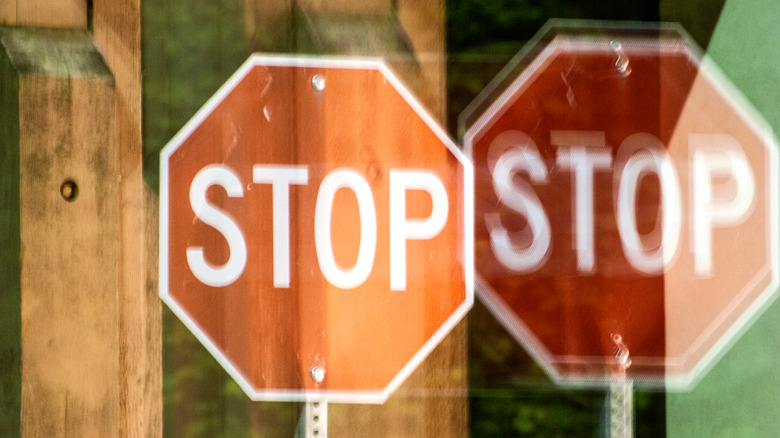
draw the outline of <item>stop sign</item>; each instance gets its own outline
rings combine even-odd
[[[160,228],[160,296],[253,400],[360,402],[383,402],[467,312],[473,301],[472,167],[465,157],[382,62],[252,56],[161,151]]]
[[[769,128],[707,59],[703,60],[686,37],[673,28],[615,36],[604,30],[597,33],[552,28],[493,86],[494,92],[478,102],[463,142],[475,165],[475,244],[478,293],[490,310],[547,370],[554,379],[564,383],[601,382],[620,368],[615,353],[630,353],[629,375],[639,383],[664,383],[671,387],[689,387],[773,297],[777,287],[777,155]]]

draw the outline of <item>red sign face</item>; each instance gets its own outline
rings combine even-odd
[[[693,383],[775,293],[777,286],[777,157],[771,135],[760,118],[728,85],[709,61],[702,61],[684,38],[658,34],[650,38],[574,37],[561,33],[531,51],[524,72],[503,82],[503,90],[466,132],[465,147],[475,166],[475,244],[478,294],[497,317],[560,382],[601,382],[618,369],[613,334],[621,337],[630,354],[629,376],[641,382],[687,387]]]
[[[467,312],[473,302],[472,166],[383,63],[255,56],[251,57],[161,152],[161,209],[160,296],[254,400],[325,400],[335,402],[383,402]]]

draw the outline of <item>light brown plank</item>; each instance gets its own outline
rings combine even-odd
[[[15,24],[17,15],[17,0],[10,0],[8,1],[4,1],[0,3],[0,22],[4,24]]]
[[[120,396],[119,390],[118,293],[121,286],[121,258],[119,236],[119,186],[114,109],[115,99],[113,79],[85,31],[19,28],[2,30],[0,38],[19,81],[18,109],[19,121],[21,284],[21,335],[22,343],[21,436],[68,436],[95,437],[118,436]],[[74,181],[79,192],[70,202],[63,197],[62,185],[65,181]]]
[[[409,395],[414,396],[416,386],[431,389],[422,391],[426,402],[426,418],[423,437],[468,437],[468,384],[467,323],[464,319],[432,353],[408,383]],[[446,126],[446,34],[445,2],[441,0],[422,1],[408,0],[398,0],[397,5],[397,17],[411,44],[417,68],[415,74],[399,73],[424,105],[442,126]],[[416,383],[415,379],[419,379],[422,383]]]
[[[445,126],[447,101],[446,100],[446,53],[445,40],[446,36],[445,19],[445,2],[441,0],[418,1],[414,0],[399,0],[397,6],[397,17],[412,47],[414,58],[418,67],[416,74],[404,76],[418,97],[442,126]]]
[[[135,360],[140,359],[136,367],[131,369],[125,381],[130,388],[127,392],[130,407],[123,412],[128,421],[126,425],[126,437],[161,437],[163,429],[162,382],[162,309],[158,294],[157,274],[158,270],[158,196],[146,183],[143,192],[144,197],[143,201],[146,214],[144,228],[145,243],[144,250],[145,283],[143,287],[144,295],[135,300],[136,304],[132,309],[136,317],[138,326],[133,336],[128,335],[127,339],[134,339],[135,352],[129,351],[125,358],[126,367]]]
[[[113,74],[116,82],[116,106],[118,138],[121,211],[120,222],[122,261],[122,287],[120,291],[119,323],[121,376],[120,385],[122,400],[121,429],[124,437],[153,437],[162,435],[161,307],[156,288],[157,242],[150,239],[157,236],[157,230],[151,224],[156,222],[156,199],[148,194],[143,180],[141,130],[141,43],[140,0],[94,0],[93,31],[95,41]]]
[[[0,5],[0,23],[9,25],[69,28],[87,28],[87,0],[4,0]]]

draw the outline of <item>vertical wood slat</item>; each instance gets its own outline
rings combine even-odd
[[[468,385],[467,323],[464,318],[423,363],[419,372],[414,378],[420,379],[420,384],[413,380],[406,387],[422,386],[424,393],[426,420],[420,435],[427,437],[468,437]],[[442,126],[446,126],[447,101],[446,96],[446,20],[444,0],[433,0],[422,2],[414,0],[397,0],[396,5],[397,17],[411,45],[417,67],[417,74],[403,76],[417,96]]]
[[[119,197],[118,156],[116,146],[114,81],[86,31],[18,28],[0,30],[0,39],[19,83],[18,107],[2,109],[18,113],[19,135],[15,145],[4,145],[18,148],[20,173],[21,327],[22,370],[20,427],[22,436],[117,436],[120,398],[117,380],[120,371],[117,329],[118,293],[120,286]],[[68,202],[61,193],[61,185],[70,179],[78,186],[77,196]]]
[[[19,26],[29,26],[71,28],[87,28],[87,0],[3,0],[0,4],[0,24]]]
[[[416,63],[419,68],[415,77],[410,77],[411,85],[418,97],[442,126],[446,126],[445,122],[447,105],[446,96],[446,49],[445,38],[446,34],[445,11],[445,0],[430,0],[426,1],[410,0],[397,0],[397,12],[398,20],[410,42]]]
[[[143,158],[141,138],[141,85],[141,29],[140,0],[94,0],[93,19],[93,31],[95,42],[115,78],[120,182],[119,191],[122,207],[120,214],[122,285],[120,289],[119,311],[121,416],[121,436],[136,437],[162,436],[161,306],[156,289],[157,261],[156,199],[143,181]]]
[[[113,1],[97,0],[95,6],[94,39],[113,74],[105,70],[100,73],[111,98],[96,97],[97,84],[82,57],[100,58],[87,34],[39,30],[31,31],[37,45],[27,46],[30,35],[14,40],[21,47],[13,47],[22,65],[33,58],[32,64],[20,66],[39,70],[33,79],[19,72],[20,100],[21,127],[28,123],[41,125],[36,134],[32,133],[30,124],[20,136],[23,169],[27,159],[35,161],[37,168],[60,167],[64,159],[80,172],[109,171],[111,183],[97,182],[107,190],[96,194],[93,200],[99,208],[95,220],[117,227],[118,236],[100,229],[86,239],[102,252],[90,251],[80,239],[69,248],[69,240],[50,240],[63,234],[84,237],[84,230],[90,231],[89,220],[79,216],[69,224],[57,215],[24,215],[26,204],[22,206],[22,233],[31,238],[39,228],[49,230],[35,241],[48,254],[56,254],[75,248],[74,264],[78,257],[83,268],[111,263],[113,269],[99,269],[101,279],[118,275],[116,287],[103,283],[115,294],[100,294],[101,298],[90,302],[107,304],[106,314],[115,317],[79,313],[68,318],[50,318],[48,325],[39,322],[40,316],[22,315],[24,343],[21,347],[25,370],[21,391],[22,430],[25,436],[41,433],[70,435],[79,430],[74,418],[90,418],[92,411],[77,398],[67,401],[72,391],[54,368],[30,373],[28,364],[46,363],[51,355],[63,354],[51,340],[45,349],[39,339],[67,336],[110,349],[96,352],[95,362],[117,365],[116,373],[106,368],[104,388],[118,388],[118,411],[106,400],[96,430],[103,436],[160,436],[162,431],[161,380],[161,312],[154,282],[145,279],[156,278],[156,268],[147,273],[147,262],[156,264],[156,241],[150,246],[144,236],[156,235],[156,215],[147,217],[146,204],[155,202],[144,187],[142,174],[140,42],[140,0]],[[0,4],[0,22],[11,25],[68,28],[86,28],[88,19],[87,0],[9,0]],[[28,258],[22,268],[22,308],[35,310],[35,300],[57,306],[80,305],[99,289],[82,288],[84,295],[40,296],[38,288],[50,289],[47,281],[58,283],[60,273],[42,274],[40,270],[58,262],[57,268],[65,269],[62,255],[55,261]],[[66,138],[53,150],[24,155],[24,144],[34,145],[42,141],[41,136]],[[97,146],[84,130],[84,126],[99,127],[106,136]],[[64,419],[56,420],[55,402],[41,401],[41,397],[62,397],[64,390],[65,401],[58,404]],[[77,354],[60,363],[63,370],[84,365]],[[112,156],[101,163],[89,152],[92,147]],[[115,203],[119,211],[104,208]],[[102,327],[103,334],[95,332],[94,327]],[[84,270],[68,266],[74,273]],[[24,237],[21,245],[26,252]],[[86,83],[82,75],[90,77]]]
[[[425,2],[406,0],[384,4],[380,1],[366,3],[350,0],[326,4],[320,1],[312,0],[297,3],[297,10],[293,10],[288,0],[246,0],[247,35],[251,50],[287,52],[295,49],[314,50],[320,53],[391,57],[391,67],[440,121],[444,120],[446,104],[446,78],[444,5],[443,1]],[[329,425],[332,436],[460,437],[468,435],[466,325],[464,320],[436,349],[384,405],[348,405],[330,404]],[[295,35],[302,31],[317,33],[320,29],[315,26],[303,29],[302,23],[296,23],[295,17],[304,17],[311,24],[342,27],[334,30],[340,35],[344,35],[344,26],[354,26],[355,34],[348,47],[329,46],[323,47],[300,47],[301,35]],[[372,22],[383,22],[383,16],[398,20],[400,27],[383,26],[381,31],[403,29],[404,34],[375,36],[362,34],[368,28],[378,32],[378,26],[367,26],[359,22],[361,15]],[[273,26],[262,39],[249,30],[267,28]],[[397,53],[405,40],[411,45],[411,53]],[[313,41],[328,41],[328,35],[314,35]],[[376,41],[385,41],[393,45],[384,49]],[[286,17],[285,26],[278,25],[280,16]]]

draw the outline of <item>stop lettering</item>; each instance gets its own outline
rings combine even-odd
[[[490,88],[461,118],[466,129],[463,143],[475,166],[475,244],[478,293],[484,303],[556,381],[601,385],[623,367],[621,360],[629,355],[628,375],[640,384],[688,387],[697,381],[777,293],[777,152],[768,126],[679,28],[617,30],[549,25]]]
[[[589,275],[596,271],[594,224],[594,199],[596,191],[608,192],[611,187],[596,187],[594,181],[596,172],[612,175],[611,189],[617,229],[624,255],[632,268],[643,274],[658,274],[672,267],[681,244],[680,237],[683,224],[683,208],[679,173],[666,148],[657,137],[648,133],[635,133],[624,139],[616,150],[616,159],[606,145],[606,132],[551,130],[550,141],[556,153],[552,168],[548,168],[532,138],[520,131],[510,130],[498,134],[488,150],[488,165],[495,193],[501,205],[527,219],[530,234],[528,244],[517,244],[497,213],[486,213],[484,218],[493,251],[498,261],[507,269],[516,272],[534,272],[549,260],[553,243],[550,220],[544,206],[533,188],[533,184],[564,184],[569,173],[571,192],[571,219],[577,271]],[[692,234],[690,251],[693,255],[696,277],[713,277],[712,238],[715,227],[732,227],[740,224],[749,212],[754,201],[755,179],[752,169],[740,145],[733,137],[722,134],[692,134],[689,138],[690,163],[681,163],[691,169],[689,228]],[[637,206],[648,201],[639,198],[640,188],[647,177],[657,186],[659,202],[655,228],[651,233],[641,233],[638,227]],[[528,181],[515,181],[518,174],[527,175]]]
[[[382,62],[291,57],[253,56],[235,73],[161,152],[160,229],[160,296],[253,400],[383,403],[465,315],[473,301],[473,170],[469,161],[387,67]]]
[[[377,209],[371,187],[366,179],[356,169],[340,168],[328,173],[320,184],[314,207],[314,239],[317,261],[324,277],[332,285],[342,289],[353,289],[363,284],[370,275],[376,255],[377,239]],[[435,237],[447,222],[449,209],[447,192],[441,180],[434,174],[425,170],[389,169],[389,206],[382,209],[389,212],[390,290],[406,291],[406,248],[408,239],[423,240]],[[232,198],[244,198],[243,185],[237,173],[227,166],[215,164],[204,167],[194,177],[189,191],[190,204],[197,218],[220,232],[227,243],[230,256],[224,264],[217,266],[207,261],[203,247],[188,247],[186,251],[187,263],[194,276],[207,286],[222,287],[232,284],[243,274],[247,264],[247,240],[241,228],[230,215],[208,201],[206,194],[210,187],[219,186]],[[270,185],[273,203],[265,208],[272,210],[273,288],[287,288],[291,287],[290,260],[290,191],[292,185],[309,185],[308,166],[254,165],[253,170],[253,183]],[[331,233],[335,196],[341,189],[349,190],[356,199],[360,237],[355,264],[350,267],[341,267],[335,258]],[[406,213],[407,194],[408,190],[419,190],[427,193],[432,206],[428,218],[408,218]]]

